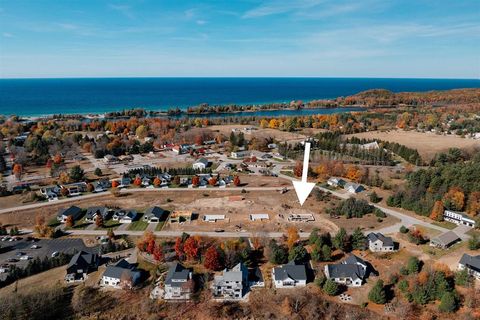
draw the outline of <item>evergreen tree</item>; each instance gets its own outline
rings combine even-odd
[[[386,302],[386,294],[384,286],[383,280],[379,279],[376,283],[372,288],[368,294],[368,299],[373,302],[379,304],[385,304]]]
[[[408,274],[412,274],[417,273],[420,271],[421,263],[419,259],[415,257],[410,257],[407,263],[406,270],[407,268]]]
[[[450,313],[455,311],[458,307],[458,302],[456,297],[454,293],[452,292],[446,292],[442,295],[438,309],[442,312]]]
[[[340,229],[334,237],[332,241],[334,247],[341,250],[345,252],[349,252],[350,250],[350,238],[344,228],[340,228]]]
[[[301,244],[297,244],[290,249],[288,259],[289,261],[304,262],[308,260],[308,253],[306,249]]]
[[[337,294],[338,290],[338,285],[333,280],[329,279],[327,279],[324,284],[323,287],[323,291],[327,294],[331,296],[335,296]]]
[[[352,245],[353,249],[360,250],[365,250],[365,249],[367,245],[367,241],[366,237],[360,229],[358,226],[354,231],[352,235]]]

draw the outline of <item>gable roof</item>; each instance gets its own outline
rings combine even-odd
[[[455,242],[460,240],[460,239],[457,234],[452,231],[449,231],[431,239],[431,242],[435,242],[446,246],[451,244]]]
[[[96,255],[92,253],[83,251],[80,251],[72,257],[68,265],[67,266],[67,270],[70,268],[74,266],[83,267],[87,267],[93,265],[96,259]]]
[[[215,285],[224,285],[224,282],[228,281],[229,282],[238,282],[242,283],[248,279],[248,270],[243,263],[239,263],[231,269],[230,270],[226,269],[224,269],[223,273],[224,274],[215,276],[214,281]]]
[[[359,279],[363,280],[365,276],[365,269],[360,266],[361,265],[355,264],[346,264],[343,263],[339,264],[331,264],[326,266],[328,270],[328,273],[331,278],[350,278],[354,280]]]
[[[190,270],[184,267],[184,266],[177,262],[175,262],[169,269],[165,279],[165,285],[176,286],[182,286],[184,283],[190,279]]]
[[[65,208],[59,210],[58,215],[59,217],[64,216],[71,216],[75,219],[79,217],[80,216],[82,211],[81,208],[80,208],[76,206],[70,206],[70,207],[65,209]]]
[[[151,207],[149,207],[145,212],[144,217],[156,217],[160,219],[166,212],[166,211],[159,207],[155,206]]]
[[[103,218],[104,217],[108,214],[109,209],[106,207],[89,207],[88,209],[87,207],[86,216],[88,218],[93,218],[96,214],[100,214]]]
[[[199,158],[195,163],[200,163],[205,165],[206,166],[208,165],[209,161],[205,158],[201,157],[203,158]]]
[[[341,263],[343,264],[347,264],[360,265],[364,267],[365,270],[367,268],[367,264],[366,261],[353,254],[351,254]]]
[[[136,269],[134,264],[130,264],[129,262],[124,259],[122,259],[112,266],[108,266],[103,274],[103,276],[117,279],[120,279],[125,272],[128,276],[133,276],[134,273],[138,272]]]
[[[285,280],[289,278],[295,280],[299,281],[300,280],[307,280],[306,269],[305,265],[303,264],[297,264],[293,261],[290,261],[290,262],[284,265],[277,267],[274,268],[275,278],[275,280]]]
[[[380,233],[372,233],[374,232],[367,234],[367,239],[372,242],[379,240],[382,242],[383,246],[394,246],[394,243],[392,238],[391,237],[387,237]]]
[[[459,262],[461,264],[468,267],[468,268],[476,270],[478,272],[480,272],[480,255],[474,256],[472,256],[467,254],[463,254],[463,255]]]

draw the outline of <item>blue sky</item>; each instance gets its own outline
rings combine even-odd
[[[0,77],[91,77],[154,76],[308,76],[331,77],[416,77],[439,78],[480,78],[480,0],[454,0],[319,0],[247,1],[134,0],[130,1],[72,0],[1,0],[0,5]]]

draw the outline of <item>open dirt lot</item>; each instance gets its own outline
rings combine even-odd
[[[306,136],[302,134],[293,132],[284,132],[279,130],[267,128],[263,128],[255,127],[259,130],[252,131],[252,133],[245,133],[245,138],[249,139],[254,136],[258,138],[268,138],[270,137],[276,140],[284,142],[299,142],[305,140]],[[228,137],[232,131],[232,129],[238,129],[238,132],[244,132],[241,130],[247,127],[254,127],[247,125],[215,125],[208,128],[213,131],[217,131]]]
[[[413,131],[394,130],[385,132],[375,131],[359,133],[358,134],[346,135],[346,137],[355,136],[360,138],[373,139],[379,139],[399,143],[411,148],[417,149],[424,160],[428,161],[432,159],[435,154],[447,150],[450,148],[455,147],[463,149],[480,148],[480,140],[468,139],[452,136],[437,135],[433,133],[424,133]]]

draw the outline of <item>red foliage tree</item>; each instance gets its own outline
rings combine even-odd
[[[160,244],[156,246],[155,247],[153,251],[153,256],[156,261],[162,261],[163,259],[163,250],[161,245]]]
[[[215,186],[217,182],[217,179],[212,177],[212,178],[209,179],[208,182],[211,186]]]
[[[302,162],[298,161],[297,161],[295,166],[294,169],[294,175],[297,177],[301,177],[303,172],[303,166]]]
[[[119,182],[117,180],[113,180],[112,183],[112,188],[117,188],[119,186]]]
[[[74,223],[73,216],[70,215],[69,217],[68,215],[65,221],[66,228],[67,227],[73,227]]]
[[[213,271],[220,270],[222,267],[221,259],[220,254],[216,246],[212,246],[207,249],[207,250],[205,254],[204,266],[208,269]]]
[[[193,176],[192,179],[192,185],[194,186],[198,186],[200,181],[199,177],[197,176]]]
[[[198,258],[199,254],[199,241],[194,237],[190,237],[186,239],[183,249],[188,259],[190,259],[194,260]]]
[[[133,183],[134,185],[138,187],[141,186],[142,182],[140,178],[141,177],[136,177]]]
[[[153,182],[153,184],[155,187],[159,187],[161,183],[161,180],[157,177],[156,177]]]
[[[241,183],[240,179],[238,175],[237,174],[234,178],[233,182],[235,186],[239,186]]]

